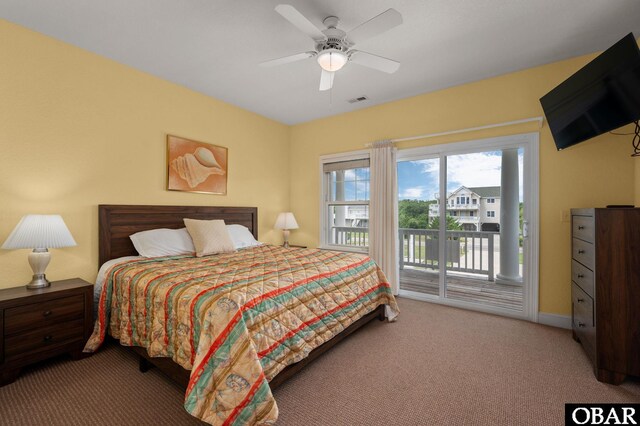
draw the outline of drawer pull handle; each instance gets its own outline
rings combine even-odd
[[[585,327],[585,323],[579,322],[578,323],[578,327],[582,327],[581,328]]]
[[[581,249],[579,249],[578,252],[578,254],[585,254],[585,251]]]
[[[48,316],[52,314],[52,311],[50,310],[45,311],[43,312],[43,316],[47,317]]]
[[[581,225],[579,225],[578,228],[578,230],[583,230],[585,227]]]
[[[53,340],[53,336],[49,335],[46,335],[43,339],[44,342],[51,342]]]
[[[584,299],[580,298],[579,299],[578,297],[577,302],[580,303],[584,302]]]
[[[577,274],[577,278],[582,279],[580,278],[584,278],[584,275],[582,274]]]

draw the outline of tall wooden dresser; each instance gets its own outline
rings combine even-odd
[[[593,364],[596,377],[599,381],[620,385],[627,375],[640,376],[640,208],[596,208],[592,209],[572,209],[572,319],[573,337],[581,343]]]

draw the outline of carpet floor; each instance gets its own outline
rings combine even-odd
[[[321,357],[274,392],[280,411],[278,425],[509,425],[558,425],[564,423],[564,404],[568,402],[640,402],[640,379],[629,379],[621,386],[604,385],[595,379],[588,359],[580,346],[572,340],[570,331],[490,315],[400,298],[401,315],[396,323],[372,322]],[[143,374],[138,371],[136,357],[129,351],[112,343],[90,358],[75,362],[64,357],[27,368],[15,383],[0,388],[0,425],[178,425],[201,424],[182,409],[183,390],[155,369]]]

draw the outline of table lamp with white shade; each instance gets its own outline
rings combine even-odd
[[[275,225],[275,229],[282,229],[283,231],[284,242],[283,246],[286,248],[289,248],[289,243],[288,241],[291,228],[292,229],[298,229],[299,227],[295,218],[292,212],[283,212],[278,215]]]
[[[49,248],[57,248],[75,246],[77,245],[66,225],[60,215],[26,215],[20,221],[11,233],[2,246],[3,249],[19,249],[30,248],[34,250],[29,254],[28,260],[34,274],[31,282],[26,285],[27,289],[35,289],[47,287],[51,284],[46,278],[45,273],[46,268],[50,261],[50,257]]]

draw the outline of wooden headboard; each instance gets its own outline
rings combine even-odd
[[[129,237],[136,232],[159,228],[167,228],[176,229],[184,227],[183,218],[199,219],[223,219],[228,224],[240,224],[246,226],[258,240],[257,207],[224,207],[202,206],[169,206],[147,205],[99,205],[99,264],[101,265],[107,261],[118,257],[138,255]]]

